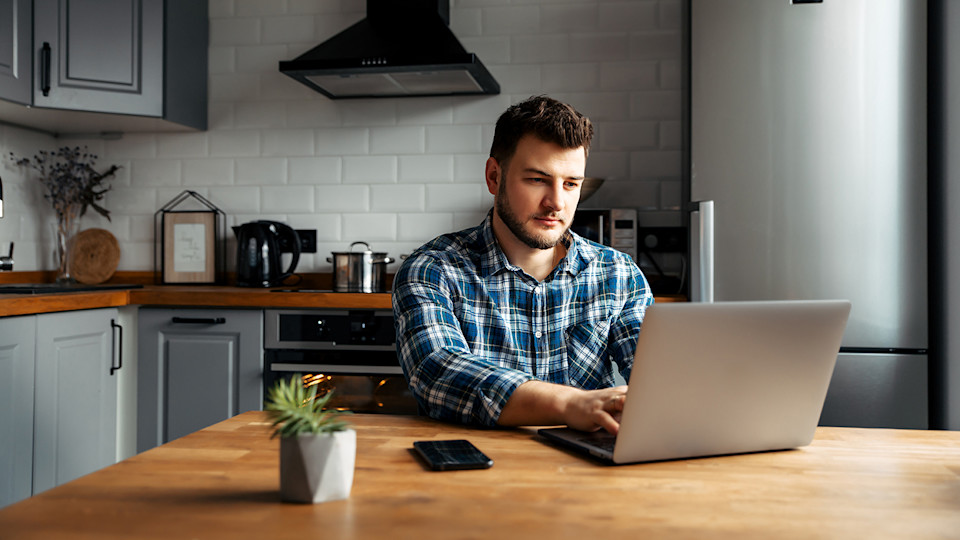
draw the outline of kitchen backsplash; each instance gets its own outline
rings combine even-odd
[[[100,156],[98,166],[121,165],[103,205],[111,211],[110,223],[91,212],[83,218],[82,228],[101,227],[110,230],[121,243],[120,270],[153,269],[154,213],[186,188],[199,192],[226,212],[228,226],[256,219],[281,219],[296,228],[318,230],[318,252],[301,257],[299,272],[330,271],[329,253],[347,250],[351,241],[366,240],[373,249],[396,255],[409,252],[436,235],[477,224],[493,203],[482,178],[496,117],[513,102],[541,93],[569,102],[593,120],[597,131],[588,161],[587,175],[606,178],[605,186],[582,207],[628,206],[640,209],[640,226],[681,225],[681,0],[586,1],[451,0],[451,27],[466,49],[477,54],[502,86],[497,96],[332,101],[279,73],[278,61],[293,58],[365,16],[364,0],[210,0],[209,127],[207,132],[147,134],[129,133],[116,140],[60,138],[0,124],[0,174],[4,182],[5,215],[0,221],[0,253],[15,240],[15,270],[54,269],[54,218],[37,182],[9,163],[9,152],[27,156],[64,145],[85,145]]]

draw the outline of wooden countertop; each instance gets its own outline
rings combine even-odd
[[[147,286],[129,291],[131,304],[148,305],[232,307],[255,307],[310,308],[327,307],[392,309],[391,293],[347,293],[325,292],[284,292],[284,288],[268,289],[256,289],[237,287],[221,287],[171,286]]]
[[[260,308],[265,307],[294,308],[366,308],[391,309],[391,295],[387,293],[343,293],[273,292],[269,289],[254,289],[222,286],[146,286],[140,289],[29,295],[19,294],[0,294],[0,316],[21,315],[131,305],[148,305],[190,307]]]
[[[27,294],[0,294],[0,317],[133,305],[145,305],[191,307],[257,308],[353,308],[392,309],[391,293],[282,292],[294,288],[329,290],[332,282],[329,275],[308,276],[305,282],[295,287],[278,287],[267,289],[243,287],[195,285],[151,285],[152,274],[144,272],[127,272],[114,277],[109,283],[124,283],[141,284],[144,288],[125,290],[112,290],[31,295]],[[41,283],[50,281],[48,272],[22,272],[4,275],[0,283]],[[683,296],[656,297],[657,302],[684,301]],[[11,275],[20,274],[20,281],[13,280]]]
[[[348,500],[312,505],[281,503],[278,496],[278,441],[270,439],[266,413],[248,412],[0,510],[0,536],[7,540],[60,538],[135,539],[202,538],[338,539],[559,538],[960,538],[960,432],[834,428],[818,428],[813,445],[798,450],[620,466],[605,466],[542,442],[531,429],[485,430],[440,423],[425,418],[378,415],[354,415],[358,453],[352,494]],[[489,470],[433,472],[422,467],[409,451],[414,440],[468,438],[496,462]]]

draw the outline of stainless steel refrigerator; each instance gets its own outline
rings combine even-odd
[[[691,214],[691,295],[695,301],[844,298],[852,301],[853,308],[821,419],[823,425],[926,428],[928,424],[928,364],[926,44],[927,8],[925,0],[689,0],[689,35],[688,191]]]

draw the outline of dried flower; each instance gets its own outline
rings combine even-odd
[[[110,190],[110,186],[101,186],[102,181],[116,172],[120,167],[113,165],[103,173],[98,173],[94,168],[98,156],[89,152],[87,147],[63,147],[52,152],[40,151],[32,158],[19,158],[11,152],[10,156],[16,165],[31,167],[39,173],[39,179],[44,187],[44,197],[50,200],[59,217],[69,214],[72,208],[80,206],[80,216],[84,215],[88,206],[92,207],[96,212],[110,220],[109,211],[96,203]]]

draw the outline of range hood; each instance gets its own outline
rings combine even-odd
[[[367,17],[293,60],[279,62],[280,71],[309,87],[333,99],[352,98],[430,96],[477,94],[500,94],[499,85],[476,56],[466,51],[449,28],[449,0],[367,0]]]

